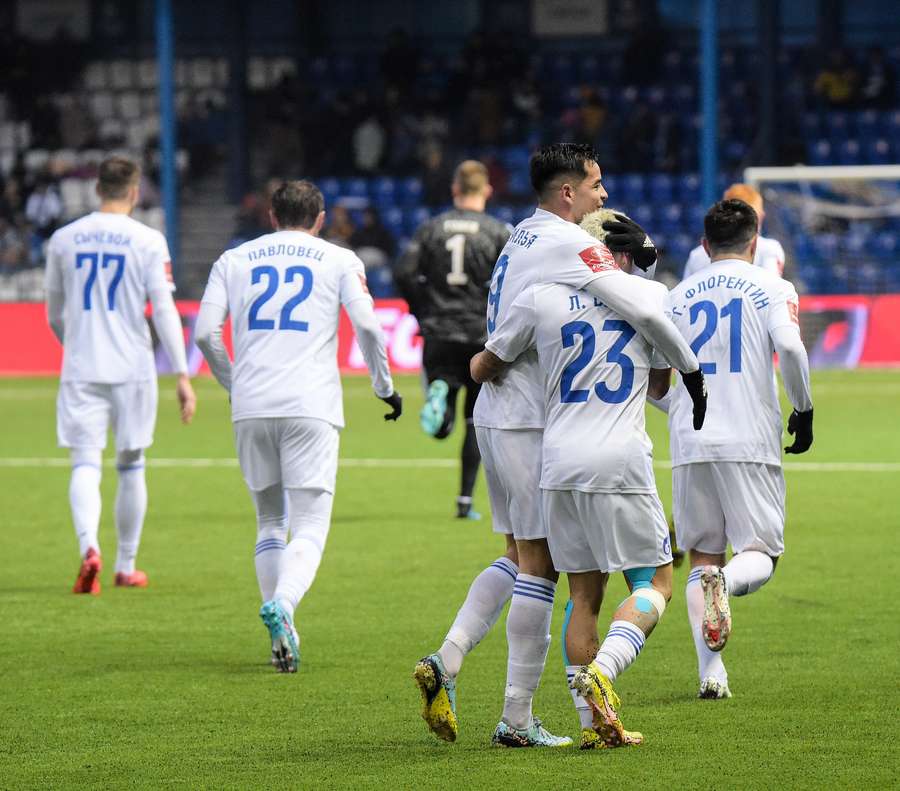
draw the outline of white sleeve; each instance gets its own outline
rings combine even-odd
[[[390,396],[394,391],[382,329],[374,310],[372,298],[357,298],[343,305],[355,331],[356,337],[371,377],[374,391],[377,396],[383,398]]]
[[[174,371],[179,374],[187,374],[188,370],[183,332],[180,317],[169,289],[165,287],[149,293],[152,309],[151,319],[158,336],[167,354]]]
[[[367,286],[364,263],[356,255],[352,254],[341,278],[340,285],[340,301],[345,307],[355,300],[360,299],[367,299],[371,304],[372,300]]]
[[[62,273],[59,258],[52,236],[48,248],[45,275],[45,288],[47,300],[47,313],[48,323],[61,344],[64,343],[64,329],[65,295]]]
[[[799,297],[793,285],[788,281],[779,278],[777,290],[773,295],[768,307],[767,322],[767,329],[771,333],[780,327],[789,327],[793,326],[799,328]]]
[[[171,258],[165,237],[160,232],[153,232],[152,238],[145,251],[147,257],[144,274],[145,278],[145,287],[148,294],[164,290],[171,292],[175,290],[171,267]]]
[[[779,363],[786,392],[793,407],[800,412],[809,411],[812,407],[809,360],[797,326],[782,325],[769,333],[779,357]]]
[[[535,286],[523,291],[510,306],[496,326],[484,347],[506,363],[514,362],[522,353],[535,346]]]
[[[660,306],[655,283],[631,276],[617,269],[591,281],[585,287],[586,291],[598,298],[609,308],[620,315],[633,327],[676,368],[684,374],[699,370],[699,364],[687,341],[679,332]]]
[[[232,364],[222,338],[223,326],[228,314],[227,308],[205,300],[201,305],[197,320],[195,331],[195,341],[208,363],[211,371],[216,379],[224,389],[230,393],[232,378]]]

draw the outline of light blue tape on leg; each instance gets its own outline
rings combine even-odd
[[[643,567],[625,570],[624,575],[631,585],[633,593],[643,588],[652,588],[651,583],[657,569],[654,567]]]
[[[653,608],[653,604],[650,600],[636,595],[635,600],[635,605],[638,610],[642,613],[650,613]]]
[[[568,667],[570,663],[568,658],[566,646],[566,637],[573,609],[573,602],[568,599],[565,610],[565,615],[562,630],[562,637],[561,641],[563,658],[565,667]]]

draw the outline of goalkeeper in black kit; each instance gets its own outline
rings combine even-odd
[[[482,349],[486,340],[486,310],[489,287],[494,265],[509,236],[509,226],[485,214],[485,206],[492,192],[486,167],[478,161],[467,160],[456,168],[451,188],[453,208],[433,218],[419,227],[397,266],[395,281],[418,321],[424,341],[423,364],[428,386],[425,405],[420,413],[420,423],[426,434],[443,440],[453,431],[458,392],[465,387],[464,414],[466,423],[462,451],[462,473],[456,511],[457,518],[477,519],[481,516],[472,510],[472,495],[481,458],[471,418],[480,387],[470,377],[468,360]]]

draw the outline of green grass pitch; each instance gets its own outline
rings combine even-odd
[[[347,419],[331,536],[317,580],[298,610],[303,662],[297,676],[277,675],[270,666],[253,567],[255,528],[251,504],[235,465],[226,398],[210,379],[198,382],[199,410],[193,427],[178,425],[171,380],[161,382],[160,418],[150,459],[226,459],[220,466],[150,466],[150,506],[139,563],[152,580],[147,590],[118,590],[112,587],[114,469],[104,470],[101,540],[106,561],[100,598],[69,594],[79,560],[68,513],[65,456],[55,446],[55,380],[1,380],[0,529],[0,788],[10,788],[490,788],[576,789],[897,787],[900,564],[897,551],[900,522],[900,371],[858,371],[815,374],[816,444],[795,462],[825,466],[788,469],[787,552],[773,580],[759,594],[734,602],[735,630],[725,654],[734,699],[698,702],[694,654],[683,603],[686,567],[676,570],[673,602],[637,663],[618,681],[624,723],[646,734],[645,747],[607,752],[494,750],[488,744],[501,711],[506,654],[503,620],[468,658],[459,679],[460,739],[452,745],[436,741],[423,726],[411,674],[415,660],[438,647],[472,578],[502,551],[489,523],[451,520],[460,435],[441,444],[422,435],[416,422],[421,396],[415,377],[399,379],[407,410],[399,425],[386,424],[365,378],[346,381]],[[577,736],[578,724],[564,680],[558,636],[567,587],[560,582],[548,666],[536,700],[536,711],[553,731]],[[658,460],[669,457],[663,419],[651,409],[648,418]],[[618,577],[611,583],[601,627],[625,589]],[[669,472],[656,470],[663,500],[670,502]],[[475,506],[487,513],[487,497],[481,480]],[[18,461],[57,458],[57,465]],[[885,461],[871,470],[852,466]]]

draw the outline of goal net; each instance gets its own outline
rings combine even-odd
[[[866,363],[867,332],[879,296],[900,294],[900,165],[848,166],[747,168],[743,180],[759,189],[765,201],[765,234],[781,242],[786,252],[785,277],[793,282],[804,297],[801,328],[814,365],[852,366]]]

